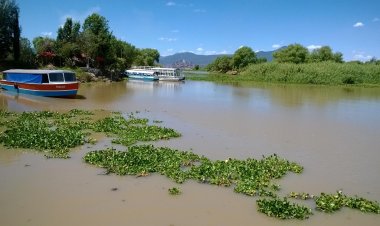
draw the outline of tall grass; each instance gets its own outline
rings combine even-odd
[[[266,82],[284,83],[305,84],[341,85],[350,84],[363,84],[361,85],[371,84],[380,85],[380,65],[368,64],[337,63],[329,62],[300,64],[280,63],[272,63],[255,64],[248,66],[247,69],[238,75],[216,74],[210,74],[209,76],[202,78],[193,78],[196,80],[205,80],[227,82],[247,81]]]

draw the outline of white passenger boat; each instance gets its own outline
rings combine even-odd
[[[131,70],[138,70],[149,71],[154,72],[157,77],[158,75],[158,80],[163,81],[181,81],[185,79],[185,77],[183,74],[181,69],[177,68],[164,68],[158,67],[142,66],[138,66],[140,67],[135,67]]]
[[[125,73],[128,78],[133,79],[145,80],[154,81],[159,79],[158,74],[157,72],[151,70],[139,69],[132,69],[130,70],[126,70]]]

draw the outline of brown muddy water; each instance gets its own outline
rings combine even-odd
[[[358,195],[368,199],[380,201],[380,88],[358,88],[280,85],[249,85],[243,86],[187,81],[183,83],[159,83],[131,81],[115,83],[82,84],[79,92],[80,98],[74,99],[52,98],[16,95],[4,92],[0,93],[0,108],[12,111],[47,110],[62,110],[76,108],[92,110],[103,109],[128,113],[138,111],[140,116],[163,121],[163,125],[182,132],[181,138],[157,142],[153,144],[196,152],[215,160],[229,157],[243,159],[250,157],[258,158],[275,153],[292,161],[298,162],[306,168],[301,175],[290,174],[278,181],[283,195],[291,191],[306,192],[317,195],[321,192],[332,193],[339,189],[349,195]],[[71,159],[46,159],[39,153],[0,148],[0,226],[37,225],[93,225],[237,225],[380,225],[380,215],[362,213],[356,210],[344,209],[335,214],[327,214],[316,211],[310,219],[302,221],[297,220],[283,221],[268,217],[256,211],[255,198],[234,193],[233,189],[189,182],[179,185],[159,175],[137,178],[130,176],[100,175],[104,170],[83,163],[81,159],[86,152],[111,147],[110,139],[103,139],[94,146],[84,146],[71,151]],[[184,192],[179,196],[169,196],[167,189],[177,185]],[[316,207],[311,202],[302,202],[312,208]]]

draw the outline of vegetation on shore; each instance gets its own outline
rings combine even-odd
[[[137,48],[133,45],[114,36],[110,29],[106,18],[96,13],[90,14],[81,25],[79,21],[73,21],[72,18],[67,18],[63,26],[57,28],[57,37],[40,36],[30,40],[21,36],[21,29],[19,25],[19,18],[20,10],[15,0],[0,0],[0,71],[13,68],[39,68],[50,64],[59,67],[69,67],[73,69],[80,67],[95,68],[100,71],[101,76],[105,76],[118,75],[132,65],[147,65],[152,66],[159,61],[160,54],[156,49],[146,48]]]
[[[247,47],[243,47],[237,50],[232,57],[223,56],[218,58],[205,68],[212,73],[207,76],[192,76],[188,79],[227,82],[241,82],[245,81],[266,82],[304,84],[339,85],[346,85],[350,84],[361,85],[380,85],[380,60],[373,59],[365,63],[359,62],[343,62],[343,55],[337,51],[335,54],[329,46],[324,46],[309,52],[306,48],[299,44],[293,44],[279,50],[273,54],[274,62],[266,62],[255,58],[253,50]],[[236,62],[245,62],[243,65]]]
[[[309,63],[305,64],[283,63],[269,62],[271,63],[253,64],[249,65],[245,70],[238,74],[234,75],[219,73],[211,73],[207,75],[193,75],[188,77],[188,79],[193,80],[215,81],[222,82],[250,82],[248,81],[259,82],[286,83],[299,84],[341,85],[380,85],[380,65],[374,64],[343,63],[327,62]]]

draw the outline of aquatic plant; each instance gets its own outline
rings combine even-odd
[[[55,112],[43,111],[41,112],[25,112],[18,115],[14,115],[15,118],[6,123],[7,128],[4,132],[0,134],[0,142],[4,144],[4,146],[16,148],[34,149],[35,150],[48,152],[50,157],[58,157],[67,158],[68,148],[72,148],[85,143],[85,137],[88,134],[82,131],[83,123],[79,124],[75,122],[58,123],[68,117],[63,117],[59,120],[55,119],[61,114]]]
[[[181,134],[170,128],[162,127],[148,124],[148,119],[135,118],[133,115],[130,115],[128,119],[126,119],[120,115],[113,115],[115,116],[105,118],[100,120],[95,123],[93,129],[98,132],[105,132],[112,136],[113,135],[118,137],[111,142],[128,146],[134,144],[139,141],[153,141],[163,139],[167,139],[181,136]]]
[[[109,117],[104,117],[98,120],[94,119],[94,112],[76,109],[71,110],[63,113],[47,111],[34,112],[12,113],[5,111],[0,111],[0,126],[6,127],[0,135],[0,143],[7,147],[18,148],[32,149],[45,152],[47,157],[68,158],[69,149],[88,143],[93,144],[97,141],[89,136],[93,131],[98,132],[105,132],[116,137],[112,142],[123,144],[128,146],[139,141],[152,141],[160,139],[167,139],[181,135],[173,129],[152,125],[148,125],[149,120],[144,118],[135,118],[132,113],[127,120],[119,113],[114,113]]]
[[[173,188],[169,188],[168,191],[170,195],[178,195],[182,193],[180,189],[176,187],[171,187]]]
[[[279,186],[272,183],[272,180],[281,178],[289,171],[298,173],[302,172],[302,166],[295,163],[290,162],[275,155],[268,156],[260,160],[252,159],[242,160],[232,159],[212,161],[204,156],[199,156],[191,152],[179,151],[164,147],[155,147],[151,145],[130,146],[127,151],[117,151],[113,149],[94,151],[87,153],[83,158],[85,162],[94,165],[104,168],[109,172],[121,175],[127,175],[146,176],[152,173],[159,173],[166,176],[174,181],[178,183],[182,183],[189,179],[192,179],[202,183],[228,187],[234,185],[235,192],[252,196],[255,195],[276,197],[275,191],[279,190]]]
[[[357,196],[353,197],[349,197],[341,192],[343,191],[337,191],[337,194],[327,194],[323,193],[315,199],[316,205],[316,209],[324,212],[331,213],[335,212],[339,210],[343,207],[347,207],[360,210],[362,212],[369,212],[373,213],[380,214],[380,207],[379,203],[375,201],[371,201]]]
[[[312,213],[311,209],[304,206],[298,205],[300,204],[291,203],[285,198],[281,199],[277,198],[271,199],[267,199],[263,198],[265,199],[258,199],[256,202],[258,206],[258,211],[263,213],[267,215],[267,216],[274,217],[281,219],[307,219]]]

